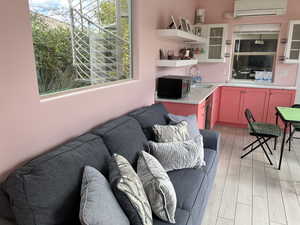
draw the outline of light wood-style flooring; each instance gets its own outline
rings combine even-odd
[[[294,140],[291,153],[287,149],[287,144],[282,164],[281,171],[277,170],[281,141],[278,142],[277,150],[271,158],[275,166],[270,166],[265,157],[262,150],[258,149],[244,159],[240,159],[242,152],[242,148],[248,144],[253,138],[248,135],[247,129],[223,127],[218,127],[215,129],[222,133],[220,159],[216,177],[212,191],[210,195],[207,208],[203,220],[202,225],[300,225],[300,140]]]

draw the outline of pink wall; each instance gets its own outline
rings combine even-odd
[[[299,0],[289,0],[288,7],[287,15],[283,16],[252,17],[249,17],[231,20],[223,18],[224,12],[233,12],[234,0],[211,0],[207,1],[203,0],[200,0],[197,7],[206,9],[206,23],[210,24],[219,23],[225,23],[229,24],[229,31],[232,31],[234,25],[239,24],[253,24],[266,23],[264,24],[272,23],[281,24],[282,28],[279,38],[287,38],[288,32],[288,24],[289,20],[296,19],[300,19],[300,15]],[[225,63],[219,63],[203,64],[199,65],[204,81],[209,82],[222,82],[226,81],[230,76],[231,68],[231,58],[227,58]],[[286,85],[295,86],[297,75],[298,65],[290,65],[279,62],[277,58],[275,73],[275,83],[281,85]],[[284,54],[285,45],[279,43],[278,54],[280,56]],[[228,39],[232,41],[232,32],[228,32]],[[233,44],[232,46],[228,48],[226,52],[232,53]]]
[[[41,100],[38,91],[35,69],[30,24],[27,4],[28,0],[2,0],[0,10],[0,28],[1,32],[0,39],[0,110],[1,125],[0,144],[0,175],[4,175],[17,165],[71,138],[79,135],[87,131],[96,125],[125,113],[135,108],[153,103],[155,86],[156,62],[161,41],[157,39],[156,29],[166,22],[171,14],[187,16],[193,15],[196,4],[196,0],[157,0],[145,1],[135,0],[134,18],[134,48],[135,74],[136,80],[108,87],[95,88],[70,94],[65,96]],[[173,47],[178,48],[178,43],[169,43]]]

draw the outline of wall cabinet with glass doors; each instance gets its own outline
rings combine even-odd
[[[300,44],[300,20],[294,20],[290,21],[289,29],[288,40],[285,53],[285,63],[297,63],[299,62]]]
[[[204,44],[198,46],[194,46],[194,48],[200,48],[200,54],[196,55],[197,59],[198,59],[199,63],[208,62],[216,63],[219,62],[224,63],[225,61],[225,57],[226,41],[227,35],[228,25],[224,24],[209,24],[205,25],[199,25],[202,31],[201,32],[201,36],[206,37],[208,41]]]

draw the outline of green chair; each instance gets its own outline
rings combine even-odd
[[[300,132],[300,123],[291,123],[290,126],[290,133],[289,137],[287,141],[288,144],[289,142],[289,151],[291,151],[291,143],[293,139],[298,139],[300,138],[295,138],[294,136],[295,132]],[[300,104],[296,104],[291,107],[293,108],[300,108]]]
[[[273,154],[271,149],[269,146],[268,142],[273,138],[277,141],[277,138],[281,136],[281,130],[279,126],[272,124],[262,123],[256,122],[250,110],[246,108],[245,112],[245,116],[248,122],[249,134],[252,136],[256,137],[256,140],[251,143],[244,148],[243,151],[244,151],[251,147],[250,151],[249,151],[240,157],[243,158],[257,149],[261,147],[266,157],[271,165],[273,165],[273,164],[266,150],[265,146],[267,147],[271,155],[272,154]],[[276,142],[275,140],[275,144],[274,149],[276,149]],[[255,147],[253,145],[257,144]]]

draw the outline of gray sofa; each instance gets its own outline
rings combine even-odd
[[[155,124],[169,124],[167,112],[161,103],[141,108],[97,127],[89,132],[66,143],[32,160],[22,167],[13,172],[0,187],[0,224],[37,225],[80,225],[79,216],[80,191],[82,174],[84,166],[89,165],[95,167],[106,176],[108,175],[108,163],[112,153],[118,153],[126,157],[135,168],[138,152],[146,148],[147,140],[153,140],[153,133],[151,127]],[[178,200],[176,215],[176,225],[200,225],[207,203],[208,198],[214,179],[218,163],[219,153],[219,134],[213,131],[201,130],[204,140],[206,167],[201,169],[186,169],[169,172],[170,179],[174,185]],[[154,225],[164,225],[169,224],[160,220],[154,216]]]

